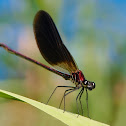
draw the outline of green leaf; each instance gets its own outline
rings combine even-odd
[[[88,118],[84,117],[80,115],[79,116],[76,114],[71,113],[67,112],[64,112],[63,114],[63,110],[58,109],[54,107],[47,105],[44,104],[37,101],[33,100],[29,98],[24,97],[10,92],[3,90],[0,89],[0,97],[8,98],[12,99],[16,99],[22,101],[23,101],[41,110],[52,116],[61,121],[69,126],[85,126],[83,125],[88,126],[109,126],[109,125],[98,122]]]

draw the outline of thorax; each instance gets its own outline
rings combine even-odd
[[[85,79],[84,75],[83,75],[82,71],[78,70],[76,71],[71,73],[70,80],[74,83],[75,83],[76,86],[80,84],[82,85],[82,83]]]

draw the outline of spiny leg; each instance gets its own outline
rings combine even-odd
[[[48,104],[52,96],[58,87],[62,87],[73,88],[72,86],[57,86],[52,93],[49,98],[46,104]]]
[[[88,101],[88,92],[86,88],[86,98],[87,108],[88,118],[90,118],[89,114]]]
[[[82,114],[83,116],[83,109],[81,101],[81,98],[84,91],[84,88],[82,88],[81,93],[79,97],[79,99],[81,107]]]
[[[70,90],[74,91],[72,90],[74,89],[68,89],[66,90],[65,90],[64,94],[61,100],[59,107],[60,108],[63,100],[64,98],[64,96],[68,95],[66,94],[67,92],[70,93],[68,91],[72,92]],[[75,87],[74,86],[74,88],[75,88]]]
[[[71,91],[65,94],[64,93],[63,99],[64,97],[64,113],[65,111],[65,96],[78,89],[79,88],[76,88]]]
[[[77,99],[78,101],[78,98],[80,95],[83,89],[83,87],[77,96],[76,99],[77,108],[78,112],[78,116],[80,114],[78,104]]]

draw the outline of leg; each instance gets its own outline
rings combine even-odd
[[[67,89],[67,90],[65,90],[64,94],[61,100],[61,102],[60,102],[59,109],[60,109],[61,105],[64,98],[68,94],[73,91],[74,89]],[[70,91],[70,90],[72,90],[72,91]],[[69,90],[70,92],[68,92]],[[67,92],[68,92],[68,93]]]
[[[57,86],[52,93],[49,98],[46,104],[48,104],[48,103],[50,100],[52,96],[58,87],[64,87],[71,88],[75,88],[71,86]]]
[[[76,99],[77,108],[78,112],[78,116],[80,114],[79,110],[78,103],[77,101],[79,96],[80,96],[82,91],[83,91],[83,87],[77,96]]]
[[[84,87],[83,90],[82,90],[80,95],[79,98],[80,103],[81,107],[82,114],[83,116],[83,109],[81,101],[81,97],[84,91]]]
[[[89,114],[88,101],[88,93],[86,88],[86,98],[87,108],[88,118],[90,118]]]
[[[63,99],[64,97],[64,113],[65,111],[65,96],[74,91],[78,89],[79,88],[74,87],[76,88],[71,91],[65,94],[64,93]]]

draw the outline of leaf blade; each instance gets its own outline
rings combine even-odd
[[[4,93],[4,97],[6,98],[5,96],[8,95],[6,96],[10,96],[10,98],[14,98],[19,100],[22,101],[23,101],[41,110],[54,117],[66,124],[70,126],[78,126],[76,125],[81,126],[87,125],[90,126],[109,126],[109,125],[98,122],[82,116],[79,116],[77,119],[77,114],[75,114],[67,112],[63,113],[63,110],[58,109],[54,107],[47,105],[44,104],[26,97],[19,95],[3,90],[0,89],[0,96],[3,96]]]

